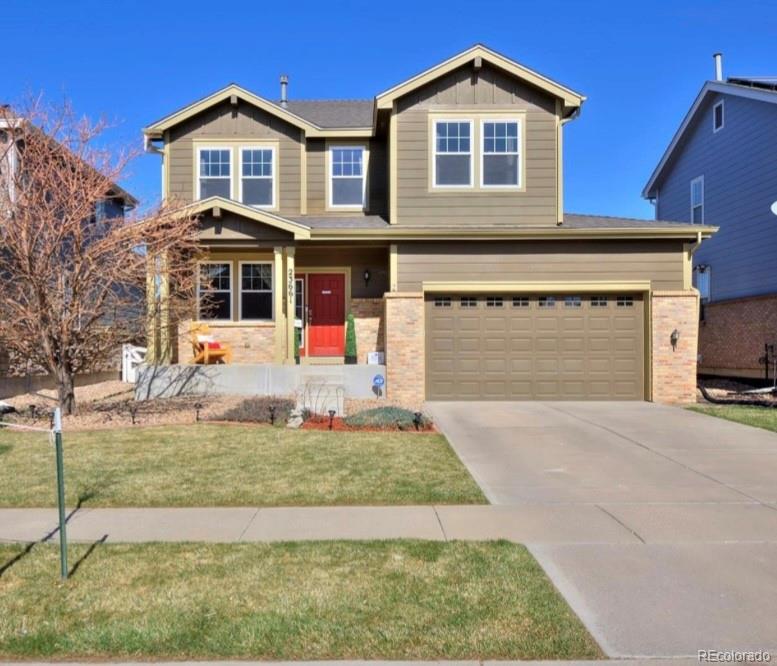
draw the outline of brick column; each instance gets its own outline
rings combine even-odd
[[[652,381],[652,401],[672,404],[696,402],[696,394],[697,352],[698,348],[698,291],[656,291],[652,293],[651,303]],[[675,350],[671,345],[671,335],[674,330],[679,331],[679,338]]]
[[[425,346],[424,323],[424,298],[422,293],[389,292],[385,294],[385,345],[387,372],[387,399],[404,403],[421,403],[425,398]]]

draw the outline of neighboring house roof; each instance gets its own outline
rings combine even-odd
[[[654,198],[657,184],[659,183],[664,171],[671,161],[682,142],[686,133],[693,124],[696,117],[709,95],[718,94],[731,95],[770,103],[777,104],[777,78],[773,77],[750,78],[742,77],[729,77],[726,82],[720,81],[708,81],[704,84],[642,191],[642,197],[647,198]]]
[[[563,101],[565,106],[565,116],[569,116],[580,107],[586,98],[581,94],[480,44],[476,44],[468,49],[400,83],[376,96],[376,109],[390,108],[396,99],[478,58],[519,78],[555,96]]]
[[[279,102],[269,100],[233,83],[160,119],[143,129],[143,133],[150,139],[161,139],[166,130],[211,107],[228,100],[234,103],[241,100],[276,116],[305,131],[308,136],[340,136],[367,137],[372,135],[375,126],[377,110],[391,108],[394,100],[466,64],[485,62],[545,91],[561,100],[564,106],[563,112],[565,117],[573,115],[586,99],[583,95],[480,44],[476,44],[462,52],[424,71],[377,95],[374,100],[289,100],[284,108]]]
[[[372,124],[374,100],[288,100],[287,105],[288,110],[321,128],[369,128]],[[276,104],[280,107],[280,102],[276,102]]]

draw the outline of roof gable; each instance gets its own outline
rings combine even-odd
[[[730,82],[714,81],[708,81],[704,84],[662,156],[642,191],[643,198],[654,198],[656,187],[666,169],[674,156],[681,147],[684,139],[695,123],[697,116],[706,108],[705,103],[708,97],[714,94],[719,94],[740,97],[768,103],[777,104],[777,91],[768,90]]]
[[[376,110],[392,108],[395,100],[444,75],[469,63],[477,63],[479,59],[559,98],[564,103],[564,115],[569,115],[581,106],[586,98],[582,95],[480,44],[476,45],[400,83],[376,96]]]
[[[215,209],[222,210],[289,233],[297,240],[306,240],[310,238],[310,227],[275,214],[225,198],[216,196],[194,202],[183,209],[184,213],[193,215],[210,211]]]

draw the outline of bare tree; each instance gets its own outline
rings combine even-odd
[[[164,321],[171,331],[181,311],[190,312],[193,305],[198,222],[170,204],[141,215],[109,214],[115,203],[128,197],[117,185],[137,151],[129,149],[114,151],[104,146],[106,123],[77,116],[68,102],[53,107],[36,98],[16,107],[0,107],[0,344],[16,356],[51,373],[56,379],[60,404],[66,414],[75,410],[74,376],[103,366],[117,355],[120,344],[141,339],[148,320]],[[156,267],[150,276],[148,266]]]

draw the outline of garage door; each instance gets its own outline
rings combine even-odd
[[[426,300],[426,390],[428,399],[443,400],[608,400],[641,400],[644,395],[644,311],[642,295],[511,295],[451,295],[428,296]]]

